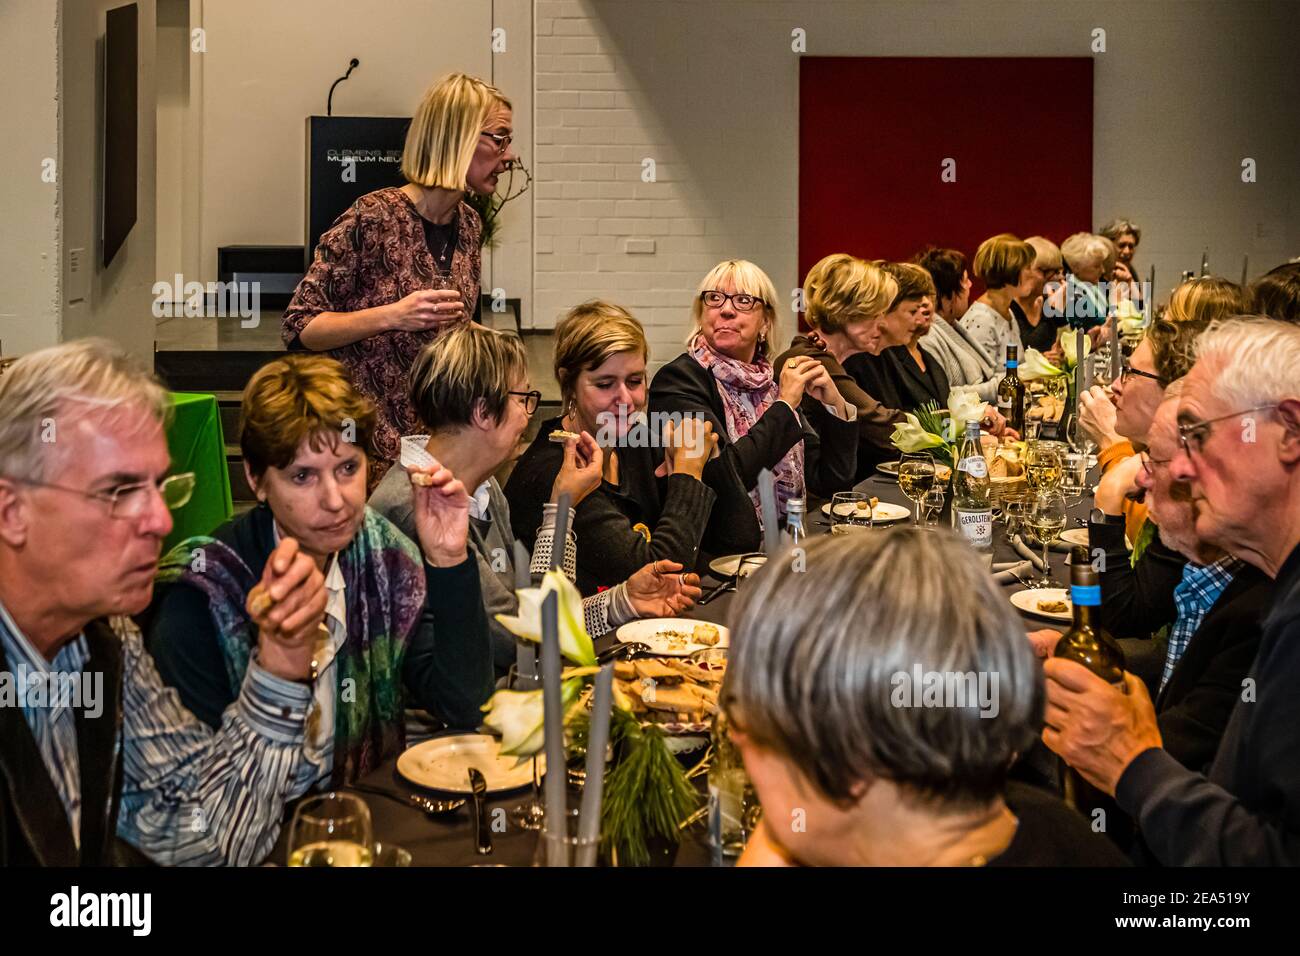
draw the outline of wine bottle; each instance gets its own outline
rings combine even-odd
[[[1058,640],[1053,656],[1074,661],[1122,691],[1127,692],[1124,676],[1125,660],[1123,651],[1112,636],[1102,627],[1098,618],[1101,602],[1099,575],[1091,563],[1088,548],[1081,546],[1071,548],[1070,593],[1073,610],[1073,626]],[[1108,799],[1062,761],[1061,785],[1063,798],[1068,805],[1086,813],[1100,805],[1109,805]]]
[[[999,412],[1007,421],[1007,425],[1015,430],[1018,434],[1023,435],[1024,429],[1025,385],[1018,377],[1018,347],[1009,343],[1006,347],[1006,373],[998,385],[997,396]]]

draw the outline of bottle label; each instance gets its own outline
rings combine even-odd
[[[1091,607],[1099,607],[1101,603],[1101,589],[1099,585],[1072,585],[1070,591],[1072,604]]]
[[[973,455],[962,459],[958,466],[958,470],[966,472],[973,478],[982,479],[987,477],[988,471],[987,463],[982,455]]]
[[[957,511],[957,528],[970,544],[978,548],[991,547],[993,534],[992,516],[990,511],[967,512]]]

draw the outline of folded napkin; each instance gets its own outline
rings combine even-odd
[[[1042,572],[1047,570],[1040,554],[1033,551],[1025,544],[1019,535],[1012,537],[1011,542],[1013,549],[1024,558],[1032,563],[1035,569]]]
[[[993,577],[996,582],[1002,584],[1020,581],[1020,576],[1030,572],[1034,567],[1029,560],[1017,562],[1006,562],[994,566],[1002,569],[994,572]]]

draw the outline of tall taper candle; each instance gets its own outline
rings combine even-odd
[[[567,775],[564,749],[563,706],[561,695],[561,662],[558,629],[558,594],[551,592],[542,603],[542,664],[544,715],[544,745],[546,764],[544,787],[546,856],[548,866],[568,866],[566,836],[567,826],[565,792]]]
[[[780,534],[773,476],[770,470],[762,469],[758,477],[758,486],[760,497],[760,502],[764,523],[764,550],[769,559],[774,557],[780,549]]]
[[[552,543],[551,564],[552,569],[562,569],[564,555],[567,544],[567,536],[569,524],[570,496],[567,492],[560,494],[557,504],[557,510]]]
[[[585,765],[585,780],[579,819],[579,844],[575,866],[595,867],[600,831],[600,822],[606,754],[610,729],[614,664],[608,663],[602,667],[595,680],[590,727]]]
[[[516,689],[525,691],[537,689],[537,668],[536,645],[521,638],[516,638]],[[513,543],[515,590],[524,590],[533,586],[530,570],[531,559],[529,553],[517,539]]]

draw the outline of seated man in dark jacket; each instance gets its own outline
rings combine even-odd
[[[303,793],[313,778],[302,748],[310,701],[310,637],[319,627],[326,606],[322,574],[288,537],[260,572],[260,587],[277,597],[274,608],[257,609],[248,665],[223,723],[215,731],[201,722],[162,684],[130,616],[149,605],[160,548],[173,526],[169,511],[187,503],[194,486],[194,474],[172,475],[164,424],[172,402],[159,383],[118,348],[102,340],[82,340],[27,355],[0,376],[0,702],[0,865],[107,866],[126,859],[119,837],[159,864],[248,864],[262,861],[276,840],[285,800]],[[9,696],[19,674],[18,701]]]
[[[451,728],[475,729],[493,685],[491,652],[476,565],[467,552],[469,500],[462,483],[443,467],[423,469],[431,484],[419,488],[414,520],[419,547],[365,503],[367,449],[375,423],[374,407],[352,387],[341,365],[325,356],[293,355],[268,363],[252,377],[244,393],[240,442],[248,478],[261,504],[205,537],[184,540],[163,559],[159,592],[147,624],[148,644],[164,679],[179,690],[183,702],[214,727],[222,723],[246,668],[256,629],[248,611],[263,602],[255,582],[280,539],[295,537],[323,574],[328,598],[324,625],[315,637],[314,713],[306,748],[319,785],[351,783],[403,748],[407,701]]]
[[[1244,318],[1217,323],[1197,343],[1197,362],[1185,379],[1177,413],[1181,445],[1167,466],[1172,479],[1188,485],[1197,538],[1248,562],[1274,581],[1273,600],[1264,617],[1258,651],[1243,680],[1220,745],[1206,775],[1186,767],[1164,749],[1164,734],[1143,683],[1129,673],[1124,694],[1072,661],[1047,659],[1048,695],[1044,741],[1095,786],[1115,796],[1118,805],[1137,822],[1143,841],[1156,860],[1166,865],[1296,865],[1300,860],[1300,700],[1294,689],[1300,680],[1300,386],[1293,371],[1300,366],[1300,328],[1271,320]]]

